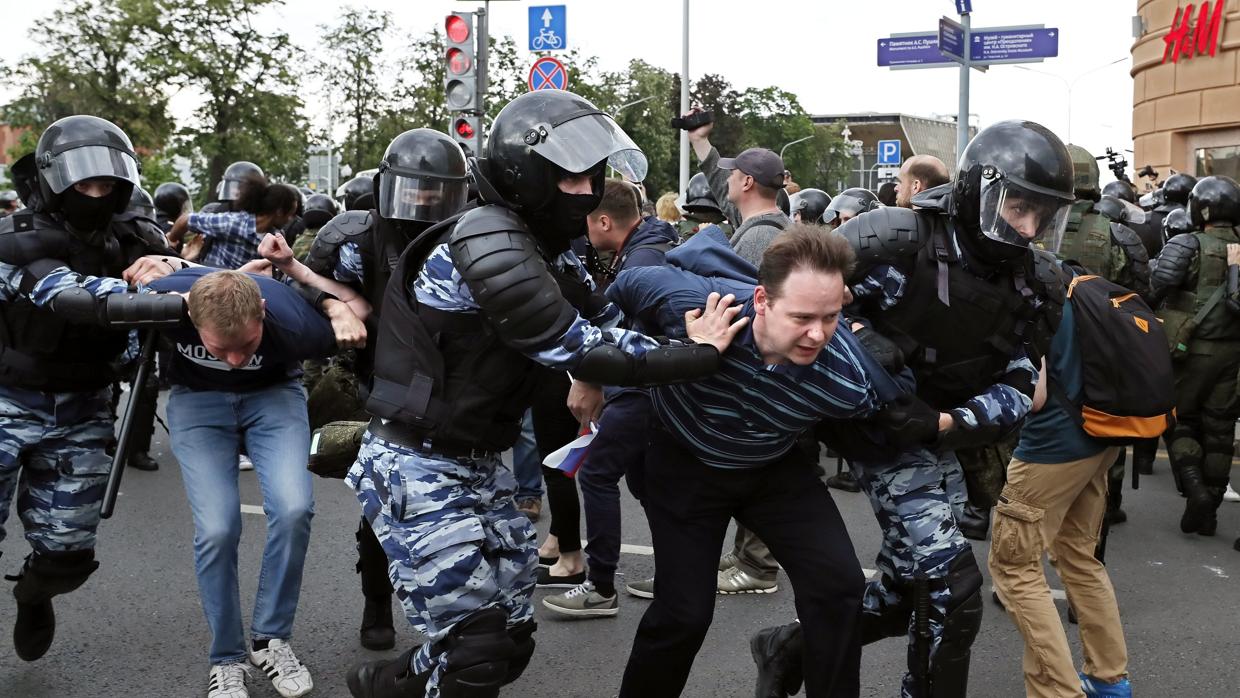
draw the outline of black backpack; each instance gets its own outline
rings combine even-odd
[[[1069,411],[1087,434],[1111,443],[1124,444],[1161,435],[1175,422],[1174,377],[1166,338],[1159,320],[1137,293],[1098,276],[1086,275],[1073,278],[1067,293],[1074,315],[1074,328],[1082,364],[1082,392],[1077,401],[1068,400],[1062,387],[1052,381],[1048,387],[1069,406]]]

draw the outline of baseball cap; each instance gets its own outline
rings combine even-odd
[[[734,158],[719,158],[718,167],[724,169],[737,169],[752,177],[759,183],[767,187],[779,189],[785,187],[785,168],[782,159],[775,153],[768,149],[755,147],[747,149]]]

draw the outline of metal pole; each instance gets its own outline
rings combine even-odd
[[[964,56],[959,69],[959,99],[957,121],[957,164],[961,161],[962,155],[968,141],[968,121],[970,78],[970,48],[971,44],[970,33],[971,20],[969,13],[962,13],[961,18],[963,33]]]
[[[478,106],[479,126],[478,144],[480,153],[476,154],[480,158],[485,142],[485,129],[486,99],[488,88],[489,21],[489,0],[484,0],[484,7],[478,10],[478,45],[476,49],[477,71],[476,92],[477,96],[475,102]]]
[[[681,114],[687,113],[690,109],[689,94],[689,17],[690,13],[689,0],[683,0],[682,41],[682,56],[680,110]],[[680,135],[679,170],[679,191],[682,198],[687,188],[690,176],[689,169],[689,141],[687,131],[681,130]]]
[[[787,148],[798,143],[813,139],[815,137],[812,135],[810,136],[804,137],[785,144],[782,147],[779,153],[779,156],[782,161],[785,152]]]

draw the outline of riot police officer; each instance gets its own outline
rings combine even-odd
[[[824,212],[831,202],[830,194],[820,189],[812,188],[805,188],[790,197],[791,218],[797,222],[816,223],[820,221]]]
[[[253,177],[266,178],[265,174],[259,166],[249,161],[236,161],[227,167],[216,191],[216,200],[203,206],[201,210],[202,213],[220,213],[234,210],[233,204],[240,196],[243,184],[247,178]]]
[[[109,386],[115,378],[114,365],[127,345],[128,332],[83,324],[105,320],[116,304],[131,304],[136,318],[148,304],[160,305],[164,299],[122,293],[127,286],[116,278],[134,261],[145,254],[172,255],[154,225],[138,218],[132,226],[112,226],[113,216],[124,211],[139,180],[138,161],[128,136],[115,125],[98,117],[79,115],[57,120],[40,137],[33,162],[37,168],[34,183],[23,170],[23,185],[38,187],[37,205],[0,220],[0,390],[5,423],[0,437],[0,522],[15,498],[32,549],[13,592],[18,604],[13,636],[18,656],[29,662],[41,658],[52,643],[56,624],[52,598],[79,588],[98,566],[94,553],[100,505],[109,464],[105,449],[114,432],[109,407]],[[95,311],[95,299],[107,297],[102,316]],[[90,310],[82,313],[82,298]]]
[[[965,149],[954,183],[929,189],[913,199],[914,208],[883,207],[855,217],[837,230],[854,245],[858,269],[849,281],[856,301],[849,318],[863,318],[897,346],[916,378],[916,394],[940,412],[939,444],[892,454],[882,443],[865,444],[850,462],[879,519],[885,537],[876,563],[882,576],[866,587],[860,629],[863,643],[909,634],[911,665],[922,640],[913,636],[910,620],[916,578],[925,578],[931,612],[928,676],[912,665],[902,684],[904,696],[966,696],[970,648],[980,626],[982,577],[969,545],[956,525],[964,503],[963,476],[954,449],[990,444],[1016,428],[1030,408],[1037,363],[1059,324],[1066,281],[1053,255],[1030,246],[1037,239],[1048,250],[1057,249],[1073,198],[1072,161],[1063,143],[1046,128],[1028,121],[1003,121],[982,130]],[[751,642],[759,669],[759,695],[786,695],[795,681],[798,625],[763,630]],[[839,441],[856,430],[845,428],[833,436]]]
[[[1197,230],[1192,221],[1188,213],[1187,209],[1175,209],[1167,214],[1163,219],[1162,224],[1162,234],[1165,240],[1170,240],[1178,235],[1191,233]]]
[[[867,189],[856,187],[846,189],[833,197],[821,216],[821,223],[833,229],[861,214],[882,206],[878,200],[877,195]]]
[[[529,601],[537,562],[532,525],[514,506],[512,473],[499,466],[498,454],[516,442],[522,417],[546,368],[571,371],[576,380],[623,385],[694,379],[714,371],[719,357],[714,345],[660,346],[642,334],[611,328],[620,311],[591,290],[588,272],[568,247],[586,231],[586,217],[599,205],[607,164],[631,181],[644,180],[646,158],[609,116],[573,93],[546,90],[520,95],[496,115],[484,153],[473,172],[483,204],[424,232],[401,254],[382,302],[372,383],[366,408],[374,415],[357,461],[347,476],[390,562],[389,573],[411,623],[429,636],[429,642],[394,659],[357,665],[347,676],[352,695],[367,698],[421,695],[423,691],[444,696],[492,696],[522,673],[533,652],[534,613]],[[408,206],[427,205],[438,198],[406,174],[379,191],[380,204],[389,198]],[[443,188],[438,197],[465,197],[464,182]]]
[[[1217,526],[1216,512],[1228,483],[1234,448],[1234,425],[1239,412],[1236,395],[1236,380],[1240,365],[1240,323],[1228,295],[1229,246],[1240,243],[1240,186],[1228,176],[1208,176],[1195,183],[1188,199],[1188,214],[1197,232],[1172,237],[1152,264],[1151,298],[1160,304],[1158,312],[1171,343],[1176,375],[1177,422],[1167,437],[1170,460],[1187,501],[1180,525],[1182,532],[1213,536]]]
[[[683,218],[676,224],[681,242],[690,237],[706,225],[715,225],[720,227],[729,238],[735,230],[725,216],[711,190],[705,174],[698,172],[690,178],[684,197],[685,203],[681,206]]]
[[[307,197],[301,217],[306,229],[309,234],[298,237],[292,247],[296,259],[303,259],[317,236],[318,231],[340,212],[336,201],[326,194],[315,193]]]
[[[171,229],[172,225],[181,215],[193,211],[189,193],[185,186],[177,182],[167,182],[161,184],[156,188],[153,199],[156,210],[156,221],[165,233]]]
[[[1158,192],[1157,203],[1149,213],[1149,221],[1154,230],[1160,230],[1164,219],[1174,210],[1186,209],[1191,191],[1196,183],[1196,177],[1183,173],[1178,173],[1166,178]]]
[[[335,197],[341,201],[346,211],[363,210],[368,210],[375,207],[373,179],[358,175],[338,187]]]
[[[321,226],[306,258],[307,266],[316,273],[356,287],[372,306],[369,335],[374,336],[388,280],[404,248],[426,229],[456,213],[465,205],[468,166],[462,149],[446,134],[424,128],[407,131],[397,136],[387,147],[378,171],[367,189],[381,192],[377,210],[346,210]],[[309,406],[312,428],[317,429],[330,421],[338,424],[321,432],[320,440],[345,438],[349,445],[361,443],[338,422],[367,419],[363,406],[374,363],[373,341],[350,362],[337,361],[310,391]],[[363,517],[356,534],[359,556],[358,565],[365,604],[359,639],[364,647],[377,650],[391,648],[395,642],[391,605],[392,586],[388,579],[387,558],[369,523]],[[307,202],[307,220],[335,208],[335,201],[318,193]],[[352,394],[342,394],[341,385],[362,388]],[[320,445],[320,450],[336,448],[330,443]],[[356,423],[364,431],[365,421]],[[343,371],[350,376],[336,376]]]

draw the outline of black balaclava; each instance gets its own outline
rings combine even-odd
[[[604,175],[604,169],[601,163],[591,174],[591,194],[569,194],[560,190],[557,185],[550,204],[530,216],[536,235],[545,245],[549,254],[558,255],[569,249],[571,240],[587,234],[587,216],[597,209],[602,199]]]
[[[110,195],[102,197],[92,197],[81,193],[74,187],[70,187],[61,194],[62,199],[60,208],[66,221],[76,233],[87,234],[106,228],[110,222],[117,208],[116,200],[122,188],[116,187]]]

